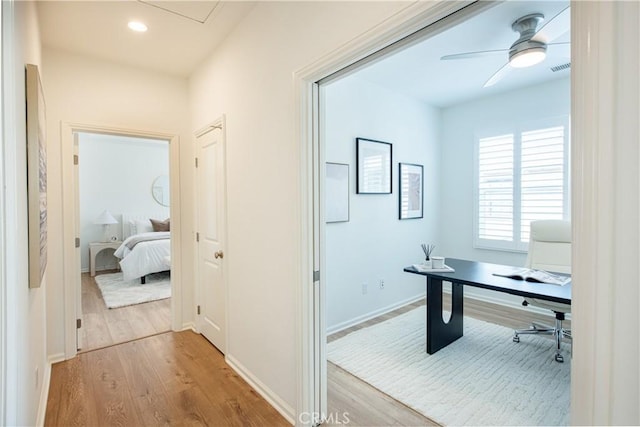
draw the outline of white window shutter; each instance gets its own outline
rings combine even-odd
[[[514,139],[513,134],[499,136],[480,139],[478,147],[478,200],[477,237],[482,240],[507,241],[513,241],[514,209],[513,197],[514,179]]]
[[[549,128],[525,132],[521,136],[521,178],[520,241],[529,242],[530,222],[535,220],[550,219],[562,219],[564,212],[565,155],[564,142],[565,138],[563,125]]]

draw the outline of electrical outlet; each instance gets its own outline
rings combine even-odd
[[[363,295],[367,294],[368,290],[368,285],[365,283],[363,283],[362,286],[362,293]]]
[[[385,283],[383,279],[380,279],[379,282],[379,287],[381,290],[385,289]]]

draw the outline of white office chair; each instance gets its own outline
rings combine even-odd
[[[571,226],[570,221],[556,220],[531,221],[530,241],[526,267],[560,273],[571,273]],[[520,334],[547,334],[554,335],[556,343],[555,361],[563,363],[564,359],[560,350],[563,337],[571,339],[571,331],[563,328],[562,323],[565,318],[565,314],[571,312],[570,304],[565,304],[531,298],[525,298],[523,305],[530,305],[552,310],[555,314],[555,328],[534,323],[529,329],[514,331],[513,342],[520,342]]]

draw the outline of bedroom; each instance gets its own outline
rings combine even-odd
[[[507,249],[475,240],[476,156],[473,152],[479,138],[511,132],[560,126],[566,131],[559,140],[564,154],[564,210],[557,218],[569,218],[568,170],[570,97],[570,71],[567,67],[556,73],[550,67],[568,63],[568,45],[556,55],[552,50],[538,73],[528,70],[516,70],[492,87],[482,89],[482,85],[506,60],[501,56],[482,57],[456,61],[440,61],[441,56],[453,53],[500,48],[500,44],[508,46],[518,36],[509,27],[513,20],[528,13],[541,12],[553,17],[560,10],[530,2],[499,6],[450,30],[321,86],[324,117],[325,162],[349,165],[348,215],[341,221],[326,224],[326,327],[330,342],[355,326],[377,317],[390,318],[388,313],[424,299],[424,279],[403,272],[403,268],[424,258],[420,243],[436,244],[435,255],[517,266],[525,265],[526,245]],[[356,194],[356,140],[360,137],[392,143],[391,194]],[[415,219],[399,220],[398,163],[418,164],[423,167],[423,212]],[[467,287],[465,296],[477,299],[498,312],[505,306],[519,315],[522,298]],[[349,366],[348,362],[336,365],[329,360],[329,401],[331,406],[333,380],[345,377],[340,367]],[[458,35],[471,32],[484,35],[471,42]],[[521,327],[527,324],[529,314],[522,313],[521,321]],[[495,29],[501,20],[505,21],[505,31]],[[445,424],[461,424],[460,420],[449,420]],[[376,383],[365,376],[365,383]],[[539,309],[536,314],[548,314]],[[398,420],[386,419],[389,424]],[[568,394],[563,402],[568,405]]]
[[[82,306],[82,326],[78,334],[78,349],[86,351],[170,330],[171,301],[169,220],[170,193],[169,188],[169,148],[168,141],[95,133],[80,132],[76,135],[79,161],[79,200]],[[156,239],[152,241],[142,241],[133,246],[132,235]]]

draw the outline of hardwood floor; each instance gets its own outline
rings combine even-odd
[[[107,308],[94,278],[88,273],[81,274],[83,325],[80,331],[78,347],[80,352],[91,350],[129,341],[169,331],[171,322],[171,312],[170,299],[159,300],[141,304],[112,309]],[[110,273],[115,271],[105,271],[99,273]]]
[[[45,426],[153,426],[164,425],[237,426],[289,426],[288,422],[225,363],[223,355],[201,335],[188,331],[170,332],[81,354],[73,359],[55,364],[52,368],[49,398],[46,411]]]
[[[349,420],[348,426],[431,426],[439,424],[390,397],[334,364],[327,362],[328,416],[330,421],[323,425],[337,425],[344,424],[345,415]],[[540,315],[515,308],[506,307],[471,299],[465,298],[464,309],[466,316],[512,328],[526,328],[532,321],[552,325],[554,321],[553,316]],[[330,335],[327,340],[331,342],[352,332],[387,320],[425,304],[425,300],[421,300],[334,334]],[[450,299],[445,295],[444,309],[450,310]],[[566,326],[570,329],[570,321],[566,321]],[[550,346],[553,345],[550,337]]]

